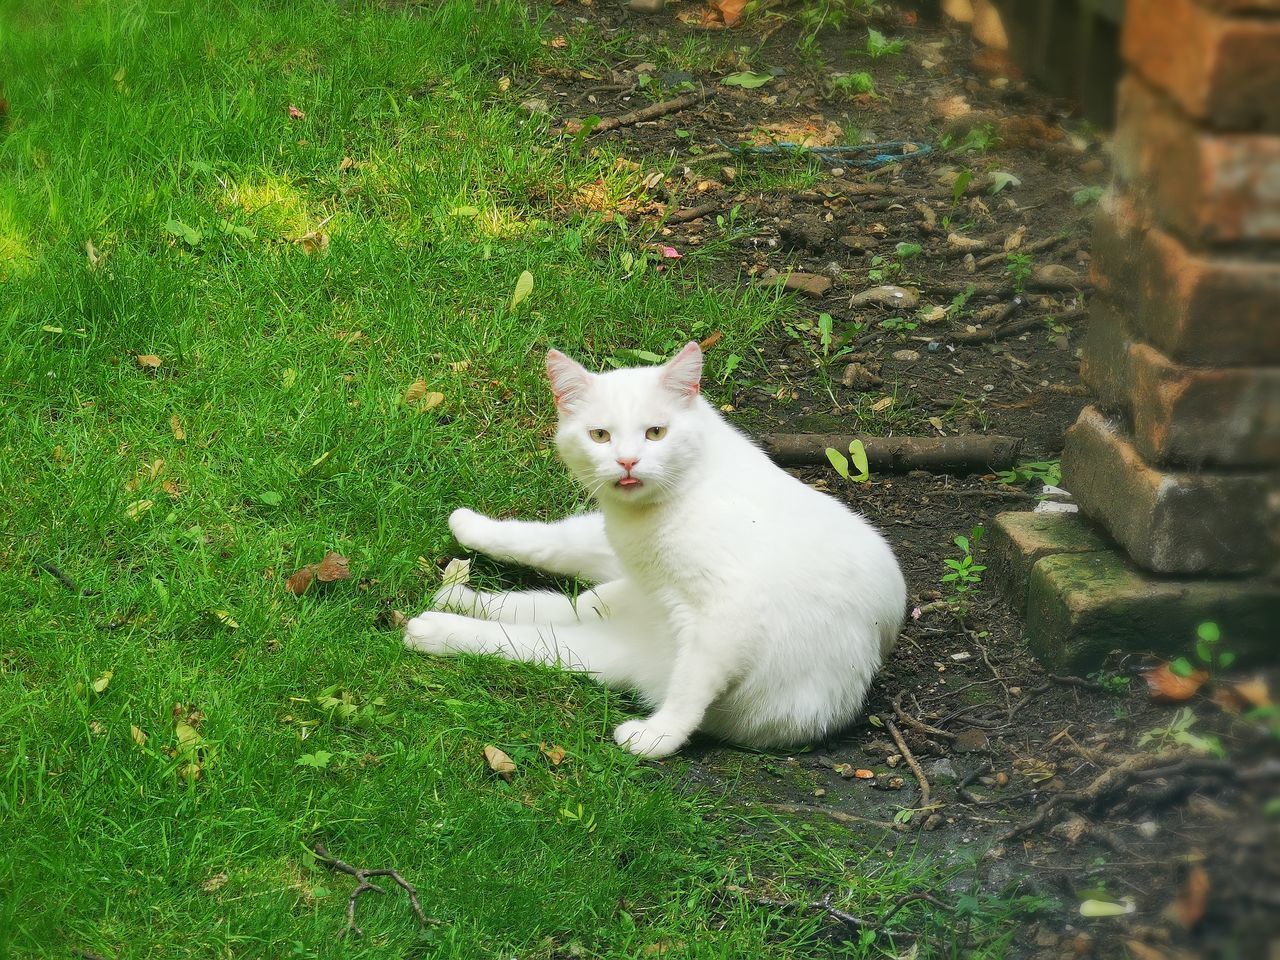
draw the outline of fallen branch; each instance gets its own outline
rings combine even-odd
[[[992,283],[987,284],[970,282],[955,284],[943,283],[921,286],[921,292],[934,297],[953,297],[964,294],[972,288],[971,297],[987,297],[1002,299],[1019,292],[1012,281],[998,284]],[[1025,281],[1024,290],[1031,292],[1066,292],[1075,293],[1093,291],[1093,284],[1083,278],[1077,281],[1045,280],[1032,277]]]
[[[720,203],[710,203],[675,211],[667,215],[664,223],[671,224],[677,224],[691,221],[715,212],[720,209]]]
[[[1184,775],[1198,775],[1234,779],[1238,778],[1238,770],[1228,762],[1180,755],[1172,753],[1157,754],[1136,754],[1103,771],[1085,787],[1079,790],[1061,792],[1048,799],[1032,818],[1014,827],[999,838],[999,842],[1007,842],[1044,825],[1056,816],[1061,808],[1097,808],[1115,796],[1135,786],[1155,780]]]
[[[912,470],[925,470],[936,473],[973,473],[1009,469],[1015,465],[1022,443],[1021,439],[997,435],[973,435],[940,437],[861,438],[871,467],[884,472],[906,472]],[[826,449],[848,450],[851,436],[820,434],[764,434],[759,439],[769,456],[781,465],[807,465],[828,464]]]
[[[613,117],[603,119],[592,128],[589,135],[593,136],[623,127],[669,115],[699,104],[713,96],[715,92],[708,90],[702,90],[654,104]]]
[[[1056,315],[1040,315],[1021,318],[1002,325],[995,325],[971,332],[958,332],[947,335],[944,339],[952,343],[971,344],[996,341],[1042,327],[1048,322],[1059,322],[1075,319],[1085,314],[1084,309],[1069,310]],[[997,322],[1006,319],[1009,314],[1002,313]],[[1020,304],[1021,298],[1014,298]]]
[[[312,847],[313,853],[328,869],[349,875],[359,881],[350,895],[347,906],[347,926],[343,934],[352,933],[358,937],[363,935],[363,930],[355,923],[355,913],[358,900],[363,893],[372,891],[381,894],[387,891],[368,880],[372,877],[388,877],[406,892],[411,909],[420,926],[426,926],[434,922],[425,916],[420,904],[416,888],[405,880],[396,870],[387,868],[369,869],[358,868],[331,855],[323,843],[317,842]]]
[[[889,732],[908,766],[918,782],[920,794],[917,808],[925,808],[929,806],[931,790],[929,782],[922,769],[907,745],[902,733],[894,723],[884,716],[885,727]]]

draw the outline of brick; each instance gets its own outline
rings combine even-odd
[[[1280,587],[1267,580],[1169,580],[1143,574],[1126,561],[1117,550],[1082,553],[1060,553],[1044,557],[1034,564],[1027,587],[1026,634],[1030,650],[1051,669],[1082,673],[1101,667],[1110,652],[1150,651],[1168,657],[1188,653],[1193,647],[1196,625],[1209,619],[1219,623],[1226,648],[1239,654],[1242,665],[1273,663],[1278,653],[1275,623],[1280,622]]]
[[[1122,40],[1123,56],[1149,83],[1168,94],[1186,113],[1214,129],[1243,132],[1280,130],[1280,19],[1236,17],[1190,0],[1128,0]]]
[[[1110,190],[1101,200],[1095,221],[1092,254],[1093,280],[1099,292],[1121,305],[1136,334],[1160,349],[1173,360],[1190,364],[1259,365],[1280,363],[1280,262],[1225,255],[1208,256],[1190,251],[1176,237],[1145,222],[1135,204],[1124,194]]]
[[[1192,246],[1280,243],[1280,134],[1216,134],[1203,131],[1132,74],[1121,81],[1114,148],[1115,174],[1152,213],[1159,224],[1171,230]]]
[[[1073,492],[1082,511],[1099,522],[1141,568],[1160,573],[1193,574],[1237,574],[1269,568],[1276,558],[1277,511],[1280,507],[1280,492],[1275,475],[1247,473],[1173,472],[1149,467],[1115,418],[1107,418],[1096,407],[1087,407],[1067,433],[1062,462],[1064,487]]]
[[[1044,556],[1060,553],[1096,552],[1108,548],[1108,541],[1087,521],[1077,513],[1057,512],[1006,512],[996,516],[987,540],[987,580],[1019,610],[1025,606],[1027,585],[1033,565]]]
[[[1187,467],[1212,466],[1243,468],[1280,464],[1280,367],[1193,367],[1174,363],[1150,345],[1133,340],[1119,309],[1109,302],[1096,299],[1092,302],[1090,323],[1083,350],[1081,377],[1095,392],[1103,409],[1128,414],[1137,450],[1149,463]]]

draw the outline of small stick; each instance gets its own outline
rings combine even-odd
[[[1005,259],[1011,253],[1028,253],[1039,252],[1053,247],[1067,239],[1065,235],[1058,235],[1029,243],[1010,251],[1003,250],[977,260],[975,266],[980,269]]]
[[[52,562],[38,558],[35,559],[35,566],[51,575],[70,591],[84,597],[98,596],[97,591],[80,588],[73,579]]]
[[[363,930],[355,923],[355,913],[358,900],[361,894],[371,891],[381,894],[386,890],[368,881],[370,877],[388,877],[406,892],[412,911],[420,926],[426,926],[434,921],[427,918],[422,909],[416,888],[405,880],[396,870],[387,868],[369,869],[358,868],[331,855],[322,842],[316,842],[312,848],[314,854],[329,870],[344,873],[359,881],[349,898],[347,906],[347,927],[343,934],[352,933],[358,937],[363,936]]]
[[[919,808],[928,807],[930,803],[930,785],[923,771],[908,747],[901,732],[893,722],[887,718],[883,718],[886,726],[917,781],[920,789]]]
[[[668,215],[665,219],[666,224],[678,224],[698,219],[708,214],[716,212],[720,207],[720,203],[709,203],[689,208],[678,210]]]
[[[1043,326],[1047,320],[1057,322],[1076,319],[1084,314],[1084,309],[1069,310],[1057,315],[1026,317],[998,326],[987,327],[973,332],[960,332],[949,334],[945,339],[953,343],[970,344],[989,342],[1007,338]],[[1007,316],[1003,314],[997,320],[1004,320]]]
[[[622,127],[658,118],[699,104],[714,95],[712,91],[705,90],[687,94],[613,117],[601,120],[591,131],[592,136]]]
[[[902,706],[903,693],[901,691],[894,699],[892,704],[898,719],[909,727],[924,735],[941,737],[949,741],[954,741],[957,735],[948,731],[932,726],[906,713]],[[934,601],[945,606],[949,604],[945,601]]]

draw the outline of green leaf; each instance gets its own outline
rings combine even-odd
[[[995,196],[1007,187],[1012,186],[1016,187],[1021,185],[1021,180],[1013,174],[1002,171],[995,171],[991,174],[992,184],[990,188],[990,193]]]
[[[518,305],[522,302],[532,293],[534,286],[534,278],[532,273],[526,270],[521,273],[516,283],[510,302],[510,310],[514,311]]]
[[[973,179],[973,171],[966,169],[958,174],[952,186],[952,191],[953,203],[958,203]]]
[[[726,85],[738,86],[747,89],[752,89],[761,87],[775,78],[770,74],[760,74],[747,71],[743,71],[723,77],[721,82]]]
[[[845,479],[850,479],[849,460],[845,455],[835,448],[826,448],[826,455],[829,461],[838,474]]]
[[[331,752],[320,750],[312,754],[305,754],[297,758],[295,762],[296,765],[321,769],[326,768],[329,764],[332,757]]]
[[[869,478],[869,462],[867,453],[863,442],[858,439],[852,439],[849,446],[849,451],[853,464],[857,469],[858,475],[852,479],[862,482]]]
[[[269,506],[277,506],[281,504],[283,499],[282,495],[273,491],[264,491],[259,494],[259,500],[263,503]]]
[[[1218,659],[1218,665],[1220,669],[1227,669],[1236,661],[1237,655],[1233,652],[1228,651],[1222,653]]]
[[[1073,192],[1073,202],[1075,206],[1085,206],[1098,201],[1101,197],[1104,189],[1100,186],[1089,186]]]
[[[166,224],[167,232],[182,239],[188,246],[195,247],[202,242],[202,232],[176,219],[170,219]]]
[[[1191,675],[1195,668],[1186,657],[1178,657],[1169,664],[1170,671],[1177,676],[1185,678]]]
[[[100,676],[93,681],[92,686],[93,693],[100,694],[105,692],[113,676],[113,670],[108,670],[103,672]]]
[[[908,259],[916,256],[923,252],[923,248],[919,243],[903,242],[899,242],[895,247],[895,251],[898,256],[903,259]]]
[[[1200,640],[1208,644],[1217,644],[1221,638],[1221,634],[1219,626],[1216,622],[1207,621],[1200,624],[1197,628],[1197,635]]]
[[[1120,902],[1115,902],[1091,899],[1083,901],[1080,905],[1079,912],[1081,916],[1095,918],[1124,916],[1135,912],[1137,904],[1130,898],[1125,898]]]
[[[970,542],[968,538],[960,534],[953,539],[953,543],[962,550],[967,553],[970,551]]]

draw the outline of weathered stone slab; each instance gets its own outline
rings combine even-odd
[[[1280,655],[1280,585],[1262,580],[1185,580],[1158,578],[1138,572],[1116,550],[1080,553],[1058,553],[1042,557],[1033,565],[1027,589],[1026,628],[1030,650],[1050,668],[1080,672],[1098,668],[1112,651],[1136,652],[1151,651],[1163,656],[1185,655],[1192,647],[1197,624],[1211,619],[1221,626],[1225,647],[1240,654],[1242,664],[1272,662]]]
[[[1096,408],[1087,406],[1067,433],[1062,462],[1064,487],[1073,493],[1082,511],[1100,523],[1140,567],[1159,573],[1188,574],[1246,574],[1270,568],[1276,561],[1277,512],[1280,508],[1275,473],[1175,472],[1155,469],[1145,461],[1126,434],[1119,419],[1106,417]]]
[[[1045,513],[1025,512],[1008,512],[997,515],[987,540],[988,581],[1009,599],[1020,612],[1024,607],[1032,566],[1043,557],[1060,553],[1096,552],[1110,548],[1109,541],[1078,513],[1054,512]]]

